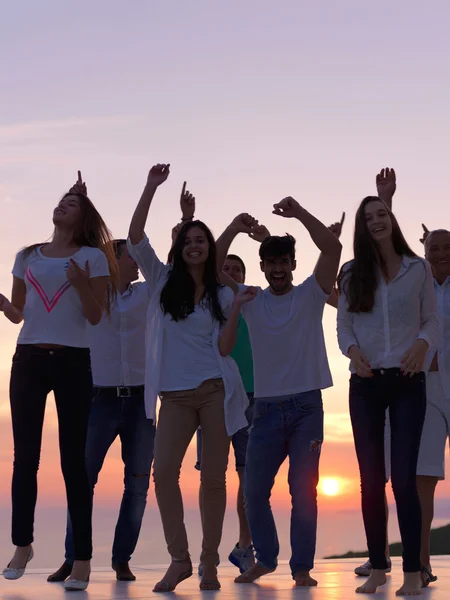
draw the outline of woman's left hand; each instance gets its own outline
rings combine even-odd
[[[237,293],[234,298],[234,304],[240,308],[243,305],[251,301],[256,297],[257,293],[257,287],[248,287],[243,291]]]
[[[85,261],[85,267],[84,271],[71,257],[69,266],[66,273],[66,277],[75,289],[80,289],[88,284],[90,276],[90,272],[89,261]]]
[[[424,366],[426,357],[429,347],[428,343],[422,339],[417,339],[404,356],[402,360],[402,365],[401,370],[404,375],[410,375],[410,377],[422,371]]]

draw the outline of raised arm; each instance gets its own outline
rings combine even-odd
[[[295,200],[291,197],[287,197],[280,202],[274,205],[274,214],[288,218],[295,218],[299,220],[308,231],[313,241],[321,252],[319,259],[314,272],[318,283],[325,293],[330,294],[332,291],[336,280],[342,248],[341,242],[339,240],[329,228],[322,223],[305,209]]]
[[[392,202],[396,189],[396,174],[394,169],[386,168],[380,171],[376,176],[376,184],[378,196],[381,200],[383,200],[390,210],[392,211]]]
[[[169,175],[170,171],[170,164],[158,164],[150,169],[146,185],[134,213],[130,224],[129,233],[129,240],[133,246],[139,244],[145,236],[145,227],[151,203],[158,187],[165,182]]]
[[[222,271],[229,249],[236,236],[240,233],[250,234],[254,226],[258,224],[257,220],[247,213],[242,213],[235,218],[216,241],[217,257],[217,266],[219,274]]]

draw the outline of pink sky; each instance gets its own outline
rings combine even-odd
[[[13,255],[21,246],[48,238],[51,232],[51,210],[81,168],[91,196],[117,238],[124,236],[150,166],[157,161],[173,164],[169,182],[157,193],[148,223],[148,234],[160,255],[167,253],[171,228],[180,215],[177,200],[184,179],[197,198],[197,215],[209,224],[217,235],[238,212],[249,211],[275,233],[291,232],[298,238],[298,282],[310,273],[317,258],[316,249],[298,223],[271,216],[271,205],[289,193],[327,224],[337,220],[344,209],[348,216],[343,235],[344,259],[350,258],[353,214],[362,196],[375,193],[375,174],[382,166],[396,167],[399,187],[393,208],[413,248],[420,253],[420,224],[448,227],[448,158],[450,85],[448,75],[448,3],[438,0],[430,7],[417,1],[377,2],[375,6],[355,0],[333,3],[242,1],[177,0],[165,5],[139,0],[129,5],[114,0],[67,2],[43,0],[22,10],[20,3],[5,5],[2,15],[2,90],[0,120],[0,203],[4,225],[0,242],[0,291],[10,294]],[[334,499],[321,498],[323,510],[359,508],[359,484],[347,410],[348,364],[337,348],[334,311],[327,307],[324,323],[335,387],[325,393],[326,433],[321,475],[341,477],[343,493]],[[8,384],[10,361],[19,329],[0,318],[0,479],[0,507],[8,507],[12,450],[9,415]],[[55,411],[50,401],[40,476],[40,502],[43,507],[64,505],[55,440]],[[107,462],[96,500],[104,506],[117,505],[122,479],[117,447]],[[249,283],[262,284],[255,243],[242,237],[232,248],[247,261]],[[196,504],[197,477],[189,457],[183,481],[190,507]],[[274,501],[282,510],[289,506],[285,477],[281,474]],[[440,484],[438,496],[450,499],[450,484]]]

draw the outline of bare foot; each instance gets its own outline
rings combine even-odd
[[[383,585],[387,582],[386,576],[384,570],[373,569],[371,574],[365,583],[361,586],[356,589],[356,593],[366,593],[371,594],[376,592],[378,587]]]
[[[422,594],[422,581],[420,572],[415,572],[413,573],[404,573],[404,581],[402,587],[396,591],[396,595],[401,596],[413,596]]]
[[[13,557],[8,566],[8,568],[15,569],[24,569],[27,565],[32,549],[32,545],[21,547],[17,546]]]
[[[72,570],[70,575],[70,579],[74,580],[83,581],[88,581],[90,574],[90,560],[83,561],[79,560],[75,560],[73,564]]]
[[[303,587],[310,587],[317,586],[317,581],[310,576],[309,571],[299,571],[294,575],[294,579],[296,583],[296,586]]]
[[[153,590],[155,592],[168,592],[173,591],[180,582],[192,576],[192,564],[189,559],[185,561],[172,561],[162,580],[156,584]]]
[[[275,569],[269,569],[265,567],[260,563],[256,563],[256,564],[235,579],[235,583],[252,583],[257,579],[265,575],[275,571]]]

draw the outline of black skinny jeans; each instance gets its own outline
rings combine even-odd
[[[423,372],[411,377],[402,375],[399,369],[374,370],[374,378],[362,378],[356,375],[350,377],[350,412],[356,451],[360,468],[362,499],[362,509],[370,560],[374,569],[386,569],[387,565],[385,553],[386,541],[386,515],[384,497],[386,479],[384,453],[385,414],[388,407],[391,430],[391,481],[396,503],[403,550],[403,572],[420,572],[421,526],[421,509],[416,484],[416,473],[419,449],[426,407],[426,389],[425,376]]]
[[[89,560],[92,555],[92,498],[85,465],[85,448],[89,413],[92,397],[92,380],[89,349],[68,347],[48,349],[30,345],[18,345],[13,358],[10,385],[10,397],[14,444],[14,464],[12,484],[12,543],[17,546],[27,546],[33,542],[34,515],[37,496],[37,474],[40,458],[43,423],[47,396],[50,391],[54,392],[58,417],[61,464],[65,482],[69,514],[73,524],[75,560]]]

